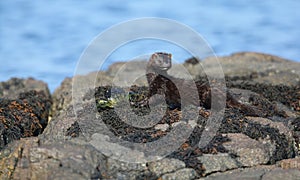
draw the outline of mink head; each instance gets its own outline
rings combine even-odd
[[[148,63],[148,67],[150,67],[156,71],[166,71],[170,69],[172,65],[171,58],[172,60],[172,55],[168,53],[161,52],[157,52],[153,54],[152,55]]]

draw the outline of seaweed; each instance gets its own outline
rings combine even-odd
[[[45,96],[44,92],[38,92],[33,90],[26,92],[20,94],[18,99],[14,100],[6,99],[0,99],[0,113],[1,135],[0,142],[1,140],[1,145],[0,149],[12,141],[15,140],[26,137],[35,136],[41,134],[48,123],[48,117],[51,104],[51,100]]]

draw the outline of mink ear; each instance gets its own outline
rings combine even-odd
[[[153,53],[155,54],[152,54],[151,59],[155,59],[159,57],[158,56],[157,53]]]

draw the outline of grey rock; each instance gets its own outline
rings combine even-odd
[[[135,179],[142,174],[146,174],[147,169],[146,164],[140,163],[132,163],[121,161],[115,159],[109,158],[107,161],[107,172],[108,172],[115,175],[117,179]]]
[[[146,164],[144,163],[136,163],[126,162],[122,162],[118,160],[111,158],[110,157],[107,161],[108,170],[112,172],[123,171],[132,171],[130,170],[139,171],[143,171],[147,170]]]
[[[299,85],[300,79],[300,63],[294,62],[275,56],[267,54],[251,52],[242,52],[240,53],[235,53],[229,56],[217,57],[222,67],[225,76],[232,77],[252,77],[252,81],[255,82],[271,84],[275,85],[279,84],[292,85]],[[197,77],[206,75],[204,74],[210,72],[212,73],[216,71],[217,64],[214,64],[215,61],[211,59],[217,59],[214,57],[208,57],[199,63],[193,66],[185,66],[195,79],[197,79]],[[203,66],[206,69],[203,72]]]
[[[177,159],[164,158],[164,159],[157,161],[153,162],[149,162],[148,164],[149,170],[159,176],[160,176],[167,173],[174,172],[179,169],[185,168],[185,163]]]
[[[93,72],[83,76],[82,75],[78,75],[72,78],[67,78],[62,82],[60,87],[57,88],[54,92],[52,97],[53,101],[52,112],[52,117],[54,117],[58,115],[66,109],[71,105],[73,105],[73,96],[81,99],[80,100],[80,101],[84,101],[83,96],[89,92],[92,93],[94,92],[94,88],[98,86],[110,85],[112,81],[112,78],[102,71],[98,71],[100,72]]]
[[[61,84],[54,92],[52,96],[53,101],[52,110],[52,116],[58,115],[59,111],[66,109],[71,103],[72,99],[72,79],[70,78],[66,78]]]
[[[116,75],[118,71],[123,67],[121,66],[124,66],[126,62],[117,62],[109,66],[107,71],[107,75],[112,76],[112,77]]]
[[[163,131],[166,131],[169,127],[169,125],[167,124],[157,124],[156,126],[155,124],[155,129]]]
[[[56,117],[51,119],[41,136],[43,136],[43,141],[54,142],[57,140],[66,140],[71,138],[67,136],[66,135],[67,131],[77,120],[77,119],[74,112],[73,106],[68,106],[70,107],[66,109],[57,116]]]
[[[223,179],[230,180],[238,180],[242,179],[249,180],[261,180],[262,176],[267,172],[271,170],[268,168],[261,167],[259,168],[253,168],[239,169],[225,172],[221,173],[216,173],[209,176],[203,179],[210,180],[225,180]]]
[[[269,134],[269,136],[258,139],[261,143],[266,145],[268,144],[272,146],[274,150],[275,146],[276,146],[276,150],[273,154],[271,160],[272,164],[275,161],[283,159],[287,157],[289,158],[294,157],[297,153],[297,148],[295,145],[295,140],[293,136],[294,134],[290,128],[288,127],[289,121],[290,121],[294,118],[289,118],[279,121],[273,121],[267,118],[255,117],[246,117],[247,121],[248,119],[250,123],[255,123],[259,124],[263,127],[273,128],[277,135],[276,135],[278,139],[275,139],[274,135]],[[280,137],[281,139],[278,138]]]
[[[121,162],[121,161],[142,164],[146,162],[145,158],[150,158],[149,156],[145,157],[144,152],[142,151],[135,150],[127,146],[125,145],[127,144],[122,145],[118,143],[114,142],[112,136],[108,136],[103,134],[97,133],[96,132],[93,136],[92,134],[91,141],[88,142],[92,145],[102,153],[107,156],[111,157],[112,159],[116,159]]]
[[[202,179],[213,180],[224,180],[222,179],[231,180],[237,180],[241,179],[250,180],[264,180],[275,179],[273,180],[289,179],[294,180],[299,179],[300,171],[297,169],[286,169],[278,168],[274,166],[256,166],[258,167],[247,168],[243,168],[225,172],[221,173],[216,173],[208,176]]]
[[[181,169],[173,173],[164,174],[161,178],[163,180],[190,180],[194,179],[198,176],[195,170],[191,168],[183,168],[185,169]]]
[[[278,168],[279,169],[275,169],[269,172],[268,172],[262,176],[262,180],[280,180],[284,179],[295,180],[299,180],[300,178],[300,170],[298,169],[288,169],[286,170]]]
[[[140,157],[139,152],[132,151],[116,143],[110,138],[111,134],[102,121],[100,115],[96,111],[95,104],[90,101],[87,101],[82,104],[83,108],[76,111],[76,117],[75,115],[75,111],[72,105],[62,111],[53,118],[49,124],[41,138],[40,142],[44,144],[56,144],[61,141],[69,142],[74,144],[74,149],[78,145],[80,145],[82,150],[84,151],[86,147],[91,147],[98,150],[96,154],[107,157],[105,160],[105,166],[102,166],[101,172],[105,173],[107,177],[121,179],[134,179],[140,176],[150,177],[155,176],[149,172],[145,164],[139,163],[130,163],[131,158],[136,158]],[[66,132],[71,126],[74,122],[79,122],[81,131],[79,137],[73,138],[66,136]],[[129,158],[128,162],[122,161],[115,158],[119,156]],[[63,157],[57,157],[57,159],[61,159]],[[128,152],[132,152],[129,155]]]
[[[297,147],[295,147],[295,140],[293,136],[293,131],[286,125],[284,124],[287,124],[290,119],[285,120],[288,121],[286,122],[278,122],[270,120],[270,119],[258,117],[246,117],[249,121],[260,124],[264,126],[268,126],[278,130],[280,136],[284,136],[287,142],[287,146],[285,150],[288,155],[291,156],[297,151]],[[258,141],[260,141],[264,144],[264,140],[262,139]]]
[[[276,164],[280,167],[284,169],[299,169],[300,171],[300,158],[299,156],[294,158],[289,159],[285,159],[277,162]]]
[[[231,157],[226,153],[220,153],[218,154],[203,154],[202,156],[198,157],[198,161],[199,159],[203,165],[203,166],[205,169],[205,174],[209,174],[214,172],[227,171],[225,170],[235,169],[239,167],[239,164]]]
[[[36,80],[32,78],[23,79],[19,78],[11,78],[11,79],[5,82],[0,82],[0,98],[17,99],[20,93],[27,92],[31,90],[42,91],[44,92],[47,97],[50,97],[50,92],[46,83],[42,81]]]
[[[262,125],[267,126],[267,125],[273,128],[279,129],[278,130],[280,134],[284,134],[286,136],[290,139],[292,139],[292,133],[290,129],[281,122],[274,122],[271,120],[266,118],[258,117],[247,117],[245,118],[251,121],[251,122],[258,123]]]
[[[69,178],[74,177],[81,179],[87,179],[91,178],[91,174],[95,173],[97,166],[105,167],[104,158],[105,157],[100,154],[91,146],[78,145],[65,141],[59,141],[55,143],[41,145],[38,137],[28,138],[13,142],[7,149],[11,154],[2,158],[1,162],[2,172],[8,172],[0,175],[2,179],[5,179],[58,179],[64,177]]]
[[[257,165],[261,164],[265,164],[269,162],[270,158],[274,151],[275,147],[274,145],[269,142],[262,143],[251,138],[243,134],[239,133],[230,133],[225,135],[229,136],[228,137],[232,141],[226,142],[222,145],[231,153],[237,155],[236,160],[240,166],[244,166],[244,167]]]
[[[282,110],[281,114],[291,114],[288,109],[285,109],[281,107],[277,107],[277,104],[270,101],[266,98],[259,94],[251,91],[249,90],[234,88],[229,88],[228,91],[232,97],[238,101],[239,102],[248,106],[251,106],[251,110],[249,109],[246,115],[248,116],[252,116],[267,117],[273,116],[274,112],[278,112]],[[255,102],[254,98],[255,99],[260,100],[260,102]]]
[[[112,81],[114,85],[121,87],[129,87],[134,84],[136,85],[143,86],[148,85],[146,78],[146,72],[147,60],[145,59],[139,59],[141,60],[137,60],[129,61],[125,63],[118,63],[115,65],[110,66],[108,71],[107,74],[111,75]]]

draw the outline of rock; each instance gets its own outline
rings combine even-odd
[[[162,176],[161,179],[164,180],[190,180],[194,179],[198,176],[195,170],[191,168],[183,168],[185,169],[181,169],[173,173],[169,173]]]
[[[243,111],[244,115],[253,116],[265,117],[278,116],[286,116],[286,115],[285,111],[281,111],[276,105],[276,104],[271,102],[267,99],[260,95],[251,91],[242,89],[231,88],[228,91],[233,99],[235,99],[240,103],[246,105],[245,111],[244,109]]]
[[[261,53],[247,52],[243,52],[241,53],[236,53],[229,56],[221,57],[217,57],[222,67],[225,76],[231,78],[235,77],[239,79],[249,79],[254,82],[259,83],[277,85],[282,84],[290,86],[298,86],[300,82],[300,63],[294,62],[275,56]],[[211,59],[215,57],[210,57],[205,59],[198,64],[194,66],[187,67],[188,71],[192,74],[195,79],[200,76],[205,76],[203,69],[205,66],[205,72],[212,72],[212,73],[216,71],[216,66]]]
[[[114,77],[122,67],[123,66],[127,63],[125,62],[117,62],[109,66],[108,71],[107,69],[107,74],[110,76]]]
[[[65,79],[53,95],[52,117],[42,134],[37,137],[22,138],[8,144],[0,153],[0,179],[152,179],[194,179],[205,175],[207,179],[264,179],[278,177],[298,178],[298,170],[292,169],[298,167],[299,159],[295,158],[297,149],[294,144],[299,144],[300,134],[299,103],[300,97],[299,92],[299,63],[291,62],[275,56],[256,53],[240,53],[225,57],[219,58],[227,80],[227,84],[234,98],[245,106],[240,108],[234,105],[226,107],[223,122],[218,133],[207,147],[200,149],[197,145],[211,111],[204,108],[202,113],[198,120],[192,119],[194,131],[187,141],[162,160],[142,163],[133,163],[130,159],[143,157],[143,153],[139,152],[126,153],[129,148],[116,143],[116,139],[122,139],[126,141],[135,140],[141,143],[148,143],[143,140],[155,141],[166,135],[170,131],[161,131],[163,127],[158,130],[153,127],[155,134],[151,133],[151,128],[141,129],[128,127],[129,125],[118,119],[113,107],[100,111],[97,108],[94,98],[95,94],[94,87],[110,85],[114,82],[126,84],[129,78],[135,78],[135,84],[145,84],[145,78],[139,75],[146,72],[141,67],[143,62],[121,63],[112,65],[107,72],[96,72]],[[6,83],[0,83],[0,96],[16,99],[19,90],[30,87],[36,90],[44,86],[35,85],[32,81],[14,79]],[[206,71],[214,72],[215,68],[208,58],[198,62],[193,59],[183,65],[192,73],[195,79],[202,78],[204,70],[201,65],[205,64]],[[160,123],[165,124],[171,129],[180,126],[179,121],[180,110],[170,110]],[[182,76],[177,71],[182,65],[176,65],[172,71],[175,75]],[[0,123],[0,134],[5,132],[5,125]],[[122,161],[114,156],[127,157],[127,161]],[[13,99],[5,100],[6,104],[12,105]],[[19,99],[18,105],[26,103]],[[111,137],[112,132],[118,138],[115,139]],[[17,91],[11,95],[9,91]],[[73,104],[74,98],[77,104]],[[77,83],[77,87],[72,86]]]
[[[270,143],[272,147],[273,146],[276,147],[274,152],[273,152],[271,157],[270,162],[273,163],[276,161],[288,158],[290,158],[294,157],[297,153],[297,147],[295,147],[295,139],[294,139],[292,130],[287,127],[283,122],[275,122],[271,120],[266,118],[252,117],[247,117],[245,118],[250,121],[248,121],[248,125],[249,131],[245,133],[247,135],[253,138],[255,138],[262,143],[266,145]],[[257,134],[261,134],[261,138],[257,138]],[[260,127],[256,125],[259,123]],[[253,123],[253,128],[252,125],[249,125]],[[290,120],[292,119],[287,119]]]
[[[223,144],[225,148],[229,150],[230,152],[238,155],[238,160],[245,166],[252,166],[255,164],[263,164],[270,163],[272,164],[279,160],[295,157],[297,150],[295,146],[295,141],[293,137],[293,132],[286,126],[281,122],[275,122],[271,120],[266,118],[256,117],[246,117],[247,123],[243,125],[242,132],[246,135],[238,134],[228,134],[231,141]]]
[[[167,124],[157,124],[155,127],[156,130],[166,131],[169,127],[169,125]]]
[[[69,129],[73,126],[72,125],[76,123],[77,118],[75,117],[65,117],[63,120],[58,117],[59,118],[52,119],[49,123],[47,127],[46,127],[42,136],[44,136],[44,140],[46,141],[50,141],[52,142],[58,140],[63,140],[70,139],[70,136],[67,136],[68,130]],[[71,107],[67,112],[71,111],[72,109]],[[61,115],[60,117],[62,117]],[[76,133],[77,135],[77,132]]]
[[[240,167],[240,164],[228,154],[226,153],[220,153],[218,154],[213,155],[211,154],[203,154],[202,156],[198,157],[198,161],[199,159],[203,165],[203,166],[205,169],[205,174],[202,175],[210,174],[214,172],[220,172],[232,169],[236,169],[236,168]]]
[[[250,180],[260,180],[263,175],[274,167],[269,168],[267,167],[254,167],[256,168],[252,168],[238,169],[226,172],[221,173],[217,173],[210,175],[203,179],[210,180],[225,180],[223,179],[230,180],[237,180],[241,179]]]
[[[146,74],[146,70],[147,60],[143,59],[129,61],[125,63],[118,63],[115,65],[111,65],[107,73],[109,74],[112,79],[113,85],[120,87],[129,87],[134,84],[139,86],[143,86],[147,85]]]
[[[52,96],[53,101],[52,110],[52,116],[56,116],[59,115],[59,112],[66,109],[70,104],[71,106],[72,98],[72,80],[71,78],[67,78],[65,79],[64,79],[60,86],[55,90]]]
[[[282,135],[286,137],[285,138],[288,144],[287,150],[288,154],[292,154],[294,153],[288,150],[289,149],[293,150],[295,148],[293,144],[295,143],[295,141],[293,137],[293,133],[291,129],[286,125],[285,124],[289,123],[287,122],[280,122],[273,121],[269,119],[260,117],[247,117],[245,118],[251,122],[260,124],[264,126],[268,126],[277,130],[278,130],[278,134],[282,136]]]
[[[253,139],[250,138],[243,134],[238,133],[234,134],[235,133],[229,133],[231,134],[226,134],[230,139],[231,141],[223,143],[223,145],[230,153],[235,155],[236,157],[237,164],[239,164],[239,167],[249,167],[261,164],[265,164],[269,162],[271,157],[271,154],[274,152],[275,146],[273,145],[269,142],[262,143]]]
[[[299,169],[290,169],[286,170],[280,169],[276,169],[271,171],[263,175],[261,179],[264,180],[274,180],[283,179],[296,180],[300,179],[300,173]]]
[[[296,169],[300,170],[300,157],[295,157],[297,158],[286,159],[282,160],[278,162],[277,161],[278,166],[284,169]]]
[[[52,96],[53,101],[52,112],[52,117],[57,116],[71,105],[72,105],[73,98],[72,100],[72,93],[76,93],[78,91],[84,94],[77,95],[77,97],[83,98],[83,95],[85,95],[90,89],[92,94],[94,91],[93,87],[94,88],[100,86],[110,85],[112,80],[110,76],[107,76],[105,72],[93,72],[88,74],[84,76],[80,75],[78,75],[72,78],[67,78],[62,82],[60,87],[57,88],[54,92]],[[74,82],[77,82],[78,87],[74,87]],[[85,89],[80,89],[82,88],[87,88]]]
[[[52,144],[47,144],[41,145],[38,138],[33,138],[21,139],[20,141],[16,141],[5,150],[11,153],[9,156],[2,157],[1,164],[1,171],[6,173],[0,173],[1,179],[56,179],[67,178],[90,179],[92,174],[99,173],[96,167],[101,167],[99,170],[105,167],[105,158],[100,154],[91,146],[83,144],[74,144],[67,141],[58,141]]]
[[[79,149],[83,151],[91,149],[89,148],[95,149],[95,147],[101,149],[101,151],[94,152],[95,155],[110,157],[109,151],[114,148],[114,153],[125,156],[131,158],[139,157],[139,155],[132,152],[131,155],[125,152],[123,146],[119,146],[118,144],[111,141],[108,136],[109,133],[96,111],[95,103],[89,100],[83,102],[82,106],[85,108],[76,112],[77,116],[75,116],[75,111],[72,105],[65,109],[61,111],[58,115],[53,118],[45,130],[42,136],[40,136],[40,143],[46,146],[51,145],[55,145],[60,146],[57,142],[64,142],[72,144],[73,148],[78,148],[77,146],[82,146],[82,147]],[[100,176],[112,179],[134,179],[139,177],[153,178],[157,176],[148,170],[145,164],[138,164],[125,162],[115,159],[115,157],[110,158],[106,158],[99,170],[102,173],[96,172],[90,173],[90,177],[98,177]],[[76,126],[78,124],[81,132],[72,131],[74,132],[80,136],[72,136],[68,133],[71,128]],[[106,137],[107,135],[107,139],[103,139],[100,142],[100,138]],[[94,163],[94,171],[97,166],[97,163]],[[73,163],[68,161],[67,159],[66,163]],[[83,131],[86,134],[83,137]],[[62,159],[59,156],[58,159]],[[85,146],[81,145],[84,144]]]
[[[36,80],[32,78],[25,79],[15,78],[11,78],[11,79],[5,82],[0,82],[0,98],[17,99],[20,93],[28,92],[32,90],[38,91],[42,91],[47,98],[50,98],[50,92],[46,83],[42,82],[43,81]]]
[[[174,172],[177,170],[185,168],[185,163],[177,159],[164,158],[164,159],[157,161],[148,163],[149,170],[154,173],[158,176],[160,176],[167,173]]]
[[[230,142],[230,141],[223,144],[226,149],[234,151],[240,147],[241,152],[244,152],[245,158],[251,158],[246,162],[251,162],[251,160],[256,160],[252,163],[262,163],[264,164],[269,163],[273,164],[277,161],[283,159],[295,157],[297,153],[297,149],[295,146],[295,141],[292,130],[287,127],[283,122],[290,119],[281,119],[282,122],[277,121],[265,118],[251,117],[248,116],[242,117],[227,116],[225,112],[225,118],[223,123],[220,128],[220,132],[226,134],[229,132],[234,133],[240,133],[240,135],[236,134],[230,134],[231,138],[236,139]],[[246,156],[247,154],[251,155],[251,153],[244,150],[250,151],[256,149],[257,153],[259,152],[263,154],[252,154],[262,157],[256,157],[259,159],[254,159]]]
[[[299,63],[289,61],[279,57],[266,54],[246,52],[247,53],[236,53],[231,56],[227,57],[227,59],[230,59],[228,64],[226,58],[222,61],[223,69],[228,70],[228,76],[238,76],[237,69],[234,68],[240,68],[239,72],[241,73],[240,76],[244,73],[244,75],[247,74],[250,76],[252,75],[252,81],[259,83],[268,83],[274,85],[284,84],[287,85],[298,85],[300,80],[299,78],[300,76],[299,71],[300,73],[300,68]],[[247,62],[247,66],[243,66],[241,65]],[[231,63],[235,64],[234,66],[230,66]],[[225,69],[224,65],[227,67]]]
[[[239,169],[221,173],[216,173],[209,176],[203,179],[211,180],[209,179],[218,180],[224,180],[222,179],[230,180],[247,179],[256,180],[283,179],[288,179],[295,180],[299,179],[300,171],[296,169],[289,169],[285,170],[280,168],[276,168],[275,166],[259,166],[255,167],[242,169]]]
[[[119,179],[134,179],[139,176],[146,175],[148,175],[147,174],[155,177],[154,174],[150,174],[147,170],[146,164],[142,163],[135,163],[123,162],[115,159],[109,158],[107,161],[107,172],[111,173],[109,174],[114,174]]]
[[[86,108],[85,109],[80,111],[77,111],[74,109],[73,105],[69,105],[69,106],[63,109],[52,118],[48,125],[45,129],[44,133],[42,134],[42,138],[45,143],[54,142],[58,140],[70,140],[72,136],[69,136],[68,133],[69,133],[71,128],[77,123],[78,123],[80,129],[77,130],[81,132],[73,132],[79,135],[79,137],[85,138],[82,133],[83,128],[84,132],[89,134],[85,137],[89,137],[94,133],[92,132],[87,132],[87,131],[95,129],[95,126],[100,128],[104,125],[100,123],[102,122],[100,118],[96,118],[96,104],[90,101],[84,103],[86,105],[82,105]],[[103,129],[99,129],[98,133],[99,132],[105,132],[105,128]]]
[[[232,88],[237,88],[246,90],[254,92],[261,95],[266,98],[271,102],[278,102],[285,106],[286,108],[296,112],[300,113],[300,106],[299,102],[300,98],[300,84],[295,86],[289,86],[281,84],[279,85],[271,85],[263,83],[259,83],[251,81],[245,80],[238,80],[236,81],[231,81],[227,82],[227,87]],[[277,103],[272,103],[275,104]]]

